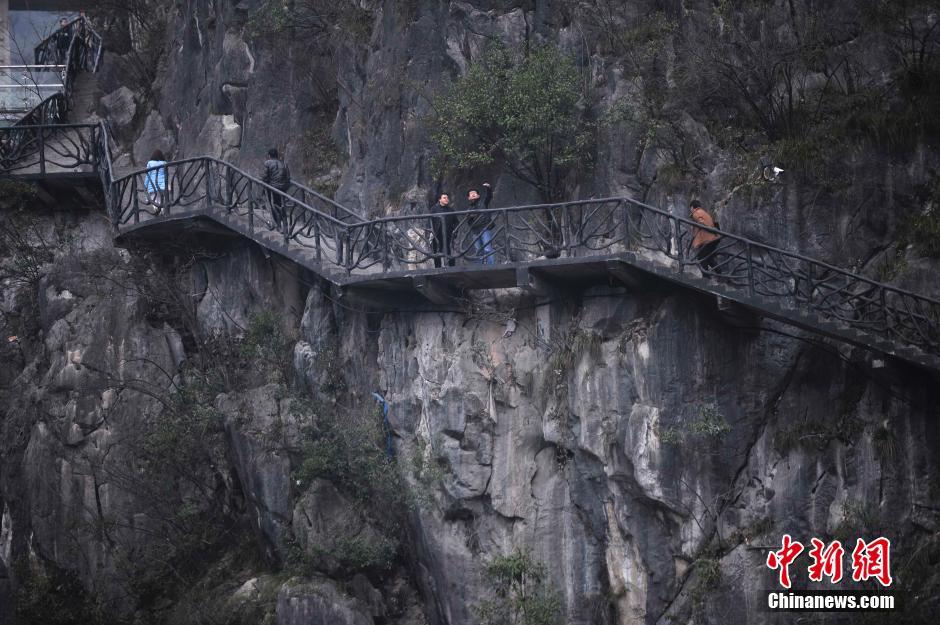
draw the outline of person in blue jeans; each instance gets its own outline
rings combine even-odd
[[[155,215],[160,213],[167,200],[166,194],[167,184],[167,179],[166,158],[161,150],[157,149],[153,153],[146,165],[148,171],[145,173],[145,186]]]
[[[483,264],[495,264],[495,252],[493,246],[494,235],[491,222],[492,218],[489,214],[470,213],[468,217],[471,235],[473,239],[477,256],[482,259]],[[482,197],[476,189],[471,189],[468,194],[468,211],[488,210],[493,195],[491,185],[483,182],[484,193]]]

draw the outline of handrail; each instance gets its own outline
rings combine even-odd
[[[55,58],[58,54],[57,45],[57,37],[60,32],[65,32],[71,35],[69,49],[66,58],[70,58],[75,39],[79,37],[86,39],[85,45],[93,55],[93,61],[91,65],[92,74],[97,71],[103,49],[103,39],[92,27],[89,21],[83,16],[79,16],[64,26],[57,29],[35,46],[34,51],[35,65],[47,65],[42,61],[48,58]],[[73,33],[73,29],[76,25],[80,26]]]
[[[15,69],[34,69],[48,71],[55,71],[65,69],[68,65],[60,64],[46,64],[42,65],[36,64],[28,64],[26,65],[0,65],[0,71]]]
[[[27,90],[34,89],[34,90],[43,89],[53,88],[54,87],[59,88],[65,86],[61,83],[55,84],[40,84],[35,83],[27,85],[21,85],[17,84],[13,85],[0,85],[0,89],[23,89]]]

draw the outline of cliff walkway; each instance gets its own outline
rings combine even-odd
[[[295,183],[284,193],[227,162],[206,156],[175,161],[165,165],[166,193],[152,195],[152,169],[118,173],[113,168],[107,124],[101,120],[91,123],[68,123],[69,107],[81,93],[76,78],[83,72],[95,72],[101,55],[101,39],[88,23],[78,20],[69,26],[72,39],[63,67],[62,90],[43,100],[11,126],[0,128],[0,177],[36,181],[41,193],[51,200],[64,188],[77,193],[101,192],[118,241],[127,246],[140,239],[167,240],[194,228],[217,228],[246,237],[269,251],[290,259],[332,284],[337,294],[378,306],[400,306],[405,294],[418,294],[436,304],[456,303],[467,290],[519,287],[550,298],[568,288],[617,282],[638,290],[663,281],[717,297],[721,308],[733,307],[940,371],[940,302],[807,257],[722,231],[714,273],[702,273],[690,244],[698,224],[629,198],[617,197],[437,214],[409,215],[368,220],[309,188]],[[49,65],[55,58],[54,35],[36,47],[36,65]],[[492,248],[481,245],[484,229],[493,235]]]

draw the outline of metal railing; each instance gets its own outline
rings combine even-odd
[[[349,226],[360,222],[360,218],[346,208],[306,187],[295,184],[285,191],[279,190],[228,163],[209,156],[176,161],[131,173],[113,181],[109,196],[109,212],[117,228],[152,219],[156,216],[169,216],[193,209],[217,209],[244,222],[251,236],[266,231],[276,232],[284,243],[312,250],[317,261],[330,263],[338,267],[343,266],[342,252]]]
[[[17,172],[84,167],[101,175],[108,210],[116,229],[187,211],[217,211],[241,221],[252,238],[271,231],[286,245],[311,251],[310,258],[327,270],[349,274],[383,273],[452,265],[524,263],[552,257],[585,258],[610,256],[636,250],[680,273],[701,265],[692,242],[697,231],[719,234],[712,270],[703,272],[753,297],[795,309],[809,310],[843,324],[937,353],[940,345],[940,305],[938,301],[866,278],[820,261],[736,235],[712,229],[629,198],[603,198],[551,204],[392,217],[363,221],[349,210],[310,189],[296,185],[283,192],[230,164],[208,156],[182,160],[113,178],[107,129],[102,123],[13,127],[0,130],[0,172],[6,176]],[[18,152],[7,152],[7,145],[16,145]]]
[[[18,125],[0,129],[0,172],[4,175],[46,175],[50,173],[62,173],[88,171],[96,173],[100,161],[99,146],[106,139],[103,125],[89,124]]]
[[[87,71],[96,72],[101,59],[103,48],[103,41],[101,37],[92,27],[89,21],[83,17],[78,17],[67,24],[57,29],[35,47],[34,54],[35,65],[45,65],[66,64],[66,58],[71,64],[73,48],[77,51],[74,61],[82,68]]]
[[[184,159],[114,177],[108,132],[104,124],[61,124],[67,105],[67,92],[45,100],[13,127],[0,128],[0,176],[29,172],[83,168],[100,176],[109,215],[117,230],[188,211],[220,215],[236,220],[252,239],[276,240],[293,249],[310,250],[306,258],[319,263],[321,271],[351,274],[378,274],[457,265],[524,263],[546,258],[604,258],[632,251],[659,263],[658,271],[687,272],[690,266],[700,267],[700,249],[693,245],[696,233],[709,232],[719,236],[706,275],[755,299],[792,309],[793,316],[804,310],[893,341],[940,353],[940,301],[887,285],[810,258],[726,232],[711,229],[629,198],[602,198],[550,204],[391,217],[366,221],[350,210],[303,185],[293,184],[283,192],[230,164],[211,157]],[[88,46],[90,27],[81,38],[73,34],[67,70],[84,68],[73,49],[77,41],[87,42],[85,59],[100,57],[100,37],[94,46]],[[50,38],[37,49],[37,63],[50,55]]]

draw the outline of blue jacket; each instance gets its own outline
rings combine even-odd
[[[150,171],[147,171],[145,184],[148,192],[154,194],[157,190],[162,191],[166,189],[166,181],[167,171],[165,167],[160,167],[162,165],[166,165],[166,161],[156,161],[152,160],[147,162],[146,166],[148,170],[155,167],[161,168]]]

